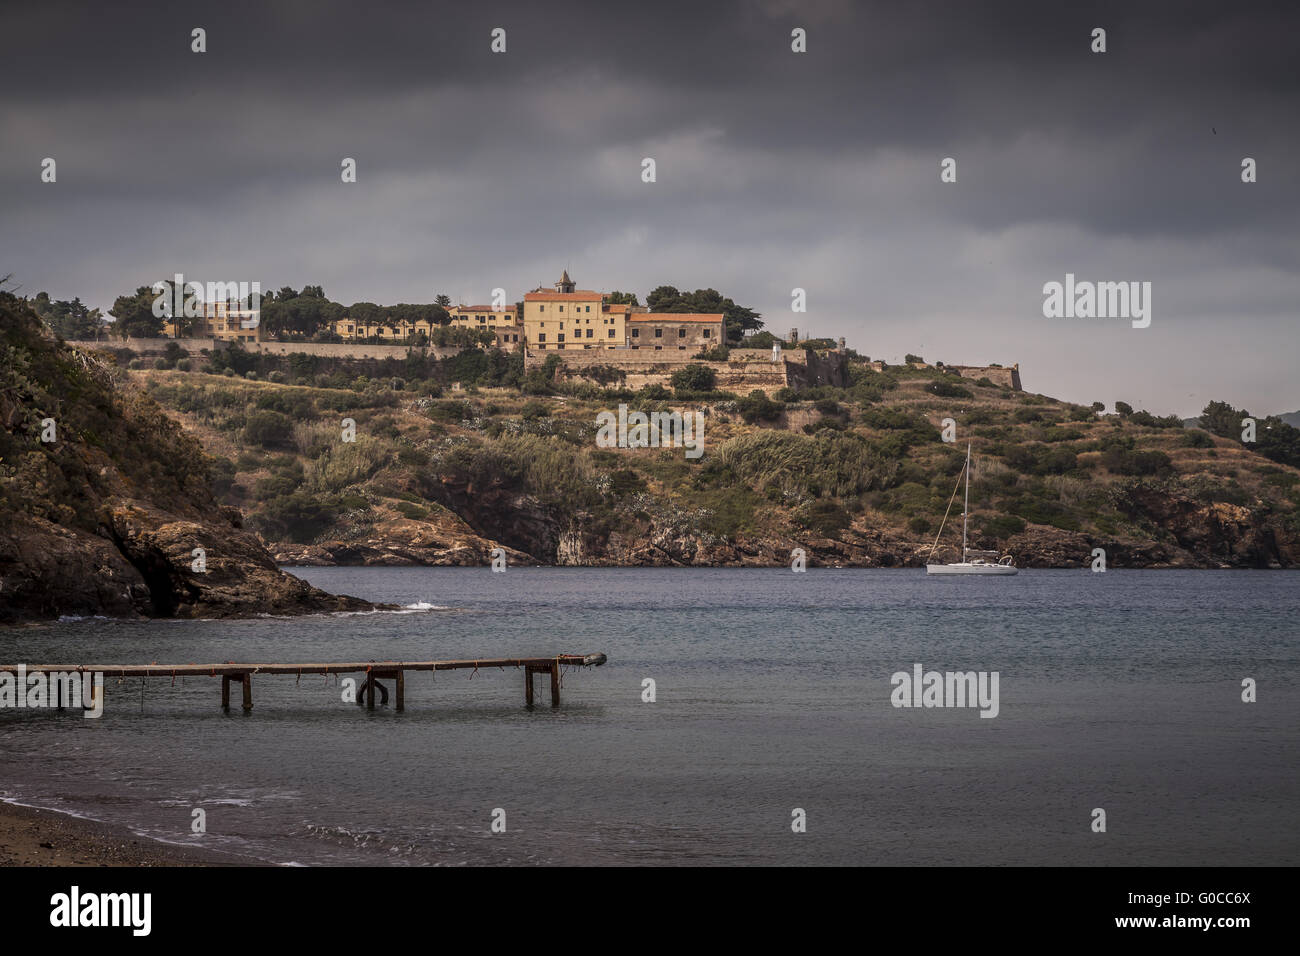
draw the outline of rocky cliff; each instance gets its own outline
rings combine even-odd
[[[1089,567],[1095,547],[1105,549],[1109,568],[1300,567],[1300,471],[1285,445],[1243,444],[1233,430],[1186,428],[1181,421],[1132,410],[1115,415],[935,367],[849,367],[847,383],[737,395],[721,391],[677,395],[659,385],[637,389],[532,377],[516,384],[454,386],[507,359],[471,351],[458,365],[314,363],[305,359],[249,368],[156,367],[128,373],[193,435],[219,454],[217,499],[239,509],[282,564],[485,566],[496,547],[506,550],[508,563],[609,566],[781,566],[801,547],[812,566],[919,567],[939,536],[939,560],[953,560],[961,542],[961,501],[952,499],[970,441],[973,449],[969,531],[972,547],[1011,553],[1021,567]],[[701,458],[688,460],[678,447],[602,447],[596,417],[622,405],[644,412],[699,409],[707,422]]]
[[[238,511],[220,505],[212,494],[207,460],[199,444],[109,365],[49,337],[34,314],[10,294],[0,293],[0,572],[0,624],[71,615],[206,617],[261,614],[294,614],[371,608],[366,601],[327,594],[278,569],[258,538],[244,529]]]

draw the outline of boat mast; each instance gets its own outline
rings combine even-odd
[[[967,558],[967,525],[969,505],[969,485],[971,454],[971,445],[968,441],[968,455],[966,463],[966,471],[965,496],[963,514],[963,539],[962,562],[966,564]]]

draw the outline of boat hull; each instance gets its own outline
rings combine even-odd
[[[931,564],[926,566],[927,574],[954,575],[1010,576],[1018,573],[1018,569],[1008,565],[958,563],[952,564]]]

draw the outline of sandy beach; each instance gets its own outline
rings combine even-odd
[[[174,846],[139,837],[129,830],[48,810],[0,802],[0,867],[132,867],[260,865],[260,861],[249,860],[203,849]]]

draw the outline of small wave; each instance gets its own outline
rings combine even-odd
[[[333,612],[332,616],[338,617],[357,616],[367,616],[383,614],[403,615],[407,614],[426,613],[434,611],[450,611],[456,609],[450,606],[437,605],[426,602],[416,602],[391,609],[377,609],[365,611],[345,611]]]

